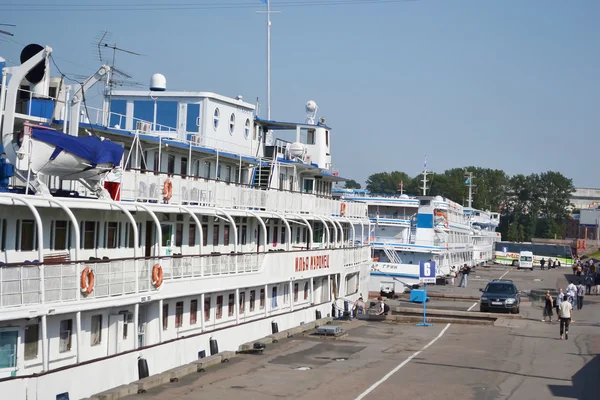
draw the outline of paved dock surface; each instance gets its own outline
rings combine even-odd
[[[585,297],[583,310],[576,312],[568,340],[559,340],[559,324],[541,322],[541,303],[523,303],[520,310],[524,318],[520,320],[499,319],[493,326],[484,326],[436,324],[430,327],[418,327],[411,324],[365,321],[338,322],[347,333],[339,338],[323,338],[305,335],[270,344],[263,355],[240,355],[227,363],[152,390],[127,399],[196,400],[204,399],[269,400],[278,398],[345,400],[409,398],[414,399],[512,399],[516,400],[561,399],[596,400],[600,398],[600,296]],[[504,278],[513,280],[521,290],[567,287],[567,269],[556,271],[509,271]],[[431,288],[429,292],[442,291],[477,295],[488,280],[504,275],[506,270],[499,268],[482,269],[472,273],[468,288],[444,287]],[[458,302],[455,307],[464,311],[474,304]],[[478,311],[478,304],[471,311]]]

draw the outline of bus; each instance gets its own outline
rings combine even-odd
[[[556,260],[560,262],[562,266],[572,266],[574,263],[574,258],[570,246],[562,245],[520,243],[500,241],[495,243],[494,254],[494,262],[497,264],[517,266],[521,251],[531,251],[534,256],[534,265],[539,266],[541,258]]]

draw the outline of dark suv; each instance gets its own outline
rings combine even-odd
[[[501,280],[497,279],[488,283],[485,289],[480,289],[482,293],[480,300],[480,312],[488,312],[496,310],[505,310],[511,313],[518,314],[520,311],[520,297],[516,285],[510,280]]]

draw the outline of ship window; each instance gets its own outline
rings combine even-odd
[[[250,124],[250,120],[248,119],[247,118],[245,122],[244,135],[245,139],[247,139],[249,138]]]
[[[187,157],[181,157],[180,164],[180,174],[185,177],[188,173],[188,161]]]
[[[93,346],[101,344],[102,330],[102,315],[95,315],[91,317],[91,337],[90,342],[91,346]]]
[[[25,326],[24,333],[25,346],[24,351],[24,358],[26,361],[36,359],[38,356],[39,332],[39,324]]]
[[[259,306],[261,310],[265,308],[265,289],[261,289],[260,292],[260,304]]]
[[[196,244],[196,224],[191,223],[189,224],[188,239],[188,246],[195,246]]]
[[[239,294],[239,313],[242,314],[245,312],[245,291],[241,291]]]
[[[283,300],[284,304],[288,304],[289,300],[289,285],[286,283],[283,288],[284,290],[283,296]]]
[[[159,154],[158,152],[154,152],[154,160],[153,169],[156,174],[159,170],[160,159]]]
[[[127,223],[126,230],[126,235],[125,242],[127,245],[127,247],[131,248],[135,247],[133,226],[131,223]],[[139,242],[138,246],[141,247],[142,239],[142,225],[141,223],[137,223],[138,233],[138,242]]]
[[[234,313],[235,297],[233,293],[228,295],[228,316],[230,317],[234,315]]]
[[[193,325],[197,323],[197,314],[198,300],[195,299],[190,301],[190,325]]]
[[[215,108],[213,116],[213,127],[215,131],[217,130],[219,123],[219,121],[220,113],[218,108]]]
[[[230,229],[229,225],[225,225],[224,228],[224,233],[223,242],[224,246],[228,246],[229,244],[229,237]]]
[[[183,223],[177,223],[176,226],[175,245],[177,247],[181,247],[183,243]]]
[[[182,326],[183,324],[183,304],[185,304],[181,301],[176,303],[175,316],[175,327],[177,328]]]
[[[105,239],[105,248],[109,249],[113,249],[119,247],[120,240],[119,235],[120,231],[118,222],[106,222],[105,225],[105,230],[106,234]]]
[[[251,290],[250,292],[250,296],[249,303],[250,303],[249,308],[250,308],[250,312],[253,312],[255,309],[255,290]]]
[[[225,167],[226,171],[225,181],[230,182],[232,181],[232,170],[231,166],[227,166]]]
[[[309,288],[309,284],[307,281],[304,285],[304,300],[307,300],[308,298]]]
[[[207,246],[208,240],[208,226],[204,224],[202,226],[202,232],[203,236],[202,241],[203,241],[202,245],[205,246]]]
[[[245,225],[241,227],[241,239],[240,244],[244,245],[247,244],[247,228]]]
[[[325,136],[326,146],[329,146],[329,131],[326,130],[325,132]]]
[[[71,345],[72,323],[72,318],[67,320],[63,320],[60,322],[59,345],[59,352],[62,353],[67,352],[71,350]]]
[[[232,135],[234,131],[235,127],[235,115],[233,112],[230,116],[229,123],[229,131],[230,135]]]
[[[6,219],[2,219],[1,221],[0,219],[0,228],[1,234],[0,251],[6,251],[6,241],[7,225],[7,221]]]
[[[298,283],[294,283],[294,302],[297,302],[299,297],[299,285]]]
[[[210,296],[206,296],[204,302],[204,319],[205,321],[209,321],[210,320],[211,308],[211,298]]]
[[[278,295],[277,292],[277,288],[275,285],[272,289],[272,308],[276,308],[278,307],[277,300]]]
[[[17,223],[17,233],[16,231],[17,247],[16,245],[17,250],[26,251],[31,251],[37,249],[36,238],[36,226],[34,220],[18,220]]]
[[[213,246],[218,246],[219,244],[219,227],[218,223],[213,225]]]
[[[68,248],[69,228],[69,222],[57,220],[58,221],[52,221],[51,238],[51,248],[55,250],[65,250]]]
[[[81,223],[81,229],[83,232],[81,239],[82,242],[80,246],[84,249],[95,249],[96,239],[97,223],[93,221],[86,221]]]
[[[17,363],[17,357],[18,331],[14,330],[8,331],[0,331],[0,368],[15,368]]]
[[[162,325],[163,330],[167,330],[168,328],[168,324],[169,308],[168,304],[163,304]]]
[[[279,238],[278,237],[278,226],[274,226],[273,229],[273,246],[276,246]]]
[[[175,155],[170,154],[168,155],[168,159],[167,170],[168,174],[174,174],[175,172]]]
[[[285,227],[282,227],[281,234],[281,244],[285,244],[286,242],[286,231]]]
[[[218,297],[217,295],[216,310],[216,319],[218,319],[222,318],[223,301],[223,297],[224,296],[220,295]]]

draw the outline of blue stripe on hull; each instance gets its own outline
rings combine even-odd
[[[370,271],[370,275],[377,276],[399,277],[410,278],[415,279],[419,279],[419,276],[417,275],[413,275],[397,273],[385,273],[372,271],[371,273]]]

